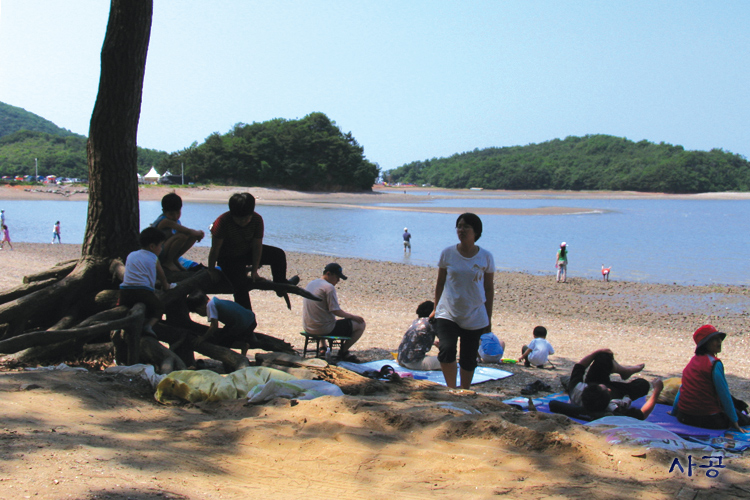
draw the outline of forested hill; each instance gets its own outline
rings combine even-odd
[[[323,113],[317,112],[298,120],[277,119],[248,125],[240,123],[224,135],[214,133],[200,145],[194,144],[189,148],[172,154],[161,166],[173,172],[179,172],[181,162],[185,167],[185,174],[199,182],[213,182],[223,184],[280,187],[301,190],[349,191],[371,190],[379,174],[379,167],[365,159],[363,147],[359,145],[350,132],[344,134],[338,126]]]
[[[0,102],[0,137],[12,134],[20,130],[24,130],[47,133],[64,137],[70,136],[85,137],[59,127],[50,121],[43,118],[24,109]]]
[[[38,164],[38,175],[54,175],[62,177],[88,178],[88,173],[86,145],[88,138],[74,134],[65,137],[42,132],[34,132],[22,130],[0,138],[0,176],[32,175],[36,173]],[[150,169],[151,165],[157,165],[168,156],[166,152],[140,148],[137,151],[138,172],[144,174]]]
[[[0,176],[32,175],[36,173],[37,163],[39,175],[54,175],[62,177],[87,178],[88,174],[86,151],[86,137],[60,127],[50,121],[23,109],[0,102]],[[138,148],[138,171],[144,173],[167,157],[167,152]]]
[[[178,174],[184,164],[184,173],[194,181],[247,186],[267,186],[303,190],[350,191],[371,190],[379,174],[379,168],[365,158],[363,149],[350,133],[343,133],[338,126],[323,113],[313,113],[300,120],[276,119],[260,123],[238,124],[227,134],[213,133],[200,146],[196,143],[185,149],[171,154],[161,151],[138,148],[138,171],[144,175],[153,165],[161,174],[167,170]],[[34,175],[37,158],[39,174],[82,178],[88,176],[86,153],[86,137],[69,132],[38,116],[19,108],[0,103],[0,176]]]
[[[717,149],[709,151],[686,151],[683,147],[645,141],[635,142],[622,138],[605,135],[589,135],[522,146],[476,150],[447,157],[409,163],[383,174],[387,181],[450,188],[463,188],[478,187],[489,189],[524,190],[548,189],[559,190],[626,190],[650,192],[688,193],[750,190],[750,163],[744,157]]]

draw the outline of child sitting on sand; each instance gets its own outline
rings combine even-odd
[[[161,201],[163,212],[151,225],[165,234],[166,239],[164,243],[162,252],[159,258],[165,269],[172,271],[185,271],[177,260],[197,242],[201,241],[205,235],[204,231],[190,229],[182,225],[180,220],[182,204],[182,198],[174,192],[164,196]]]
[[[505,347],[505,342],[498,339],[494,333],[490,332],[481,335],[480,340],[480,344],[478,352],[479,361],[485,363],[499,363],[501,362]]]
[[[171,286],[164,273],[158,259],[165,237],[164,233],[152,227],[148,227],[140,233],[139,239],[142,249],[130,253],[126,260],[124,277],[120,289],[119,305],[131,307],[138,303],[143,303],[146,307],[146,322],[143,328],[143,333],[151,336],[156,337],[153,327],[161,318],[164,311],[164,305],[155,293],[155,282],[158,277],[163,290],[169,290]]]
[[[546,328],[542,326],[536,326],[533,331],[534,340],[527,346],[522,346],[522,355],[517,362],[523,361],[526,367],[533,365],[537,367],[541,367],[548,362],[548,356],[555,352],[551,344],[546,340],[547,332]]]
[[[434,309],[434,302],[430,301],[425,301],[419,305],[416,311],[418,318],[414,320],[404,336],[398,350],[397,360],[400,365],[406,368],[414,370],[436,370],[440,369],[440,364],[436,356],[425,356],[435,343],[435,337],[436,333],[433,325],[428,318]]]

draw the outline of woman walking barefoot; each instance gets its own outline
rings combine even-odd
[[[566,242],[562,242],[556,256],[557,280],[557,282],[566,282],[567,272],[567,265],[568,261],[567,256],[567,247]]]
[[[490,252],[475,245],[482,233],[482,223],[479,217],[472,213],[464,213],[457,218],[456,227],[459,243],[448,247],[442,251],[439,261],[435,297],[436,308],[432,315],[435,319],[435,324],[439,342],[439,353],[438,358],[447,385],[451,388],[457,388],[457,373],[458,369],[456,358],[458,342],[460,338],[460,386],[465,389],[470,388],[477,362],[478,349],[481,335],[491,331],[491,322],[494,294],[494,258]]]

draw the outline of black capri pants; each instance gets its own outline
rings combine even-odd
[[[435,325],[439,342],[439,349],[438,360],[442,363],[452,363],[456,361],[457,348],[459,337],[461,340],[459,363],[461,368],[468,371],[474,371],[477,366],[477,358],[481,335],[484,331],[484,328],[476,330],[467,330],[462,328],[452,321],[437,317]]]

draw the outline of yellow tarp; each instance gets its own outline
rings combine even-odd
[[[156,400],[163,403],[172,400],[181,400],[190,402],[209,401],[216,401],[246,397],[249,391],[257,385],[266,383],[270,380],[285,381],[295,379],[292,375],[282,371],[266,367],[248,367],[226,375],[221,375],[209,370],[192,371],[188,370],[172,372],[157,385],[155,396]]]

